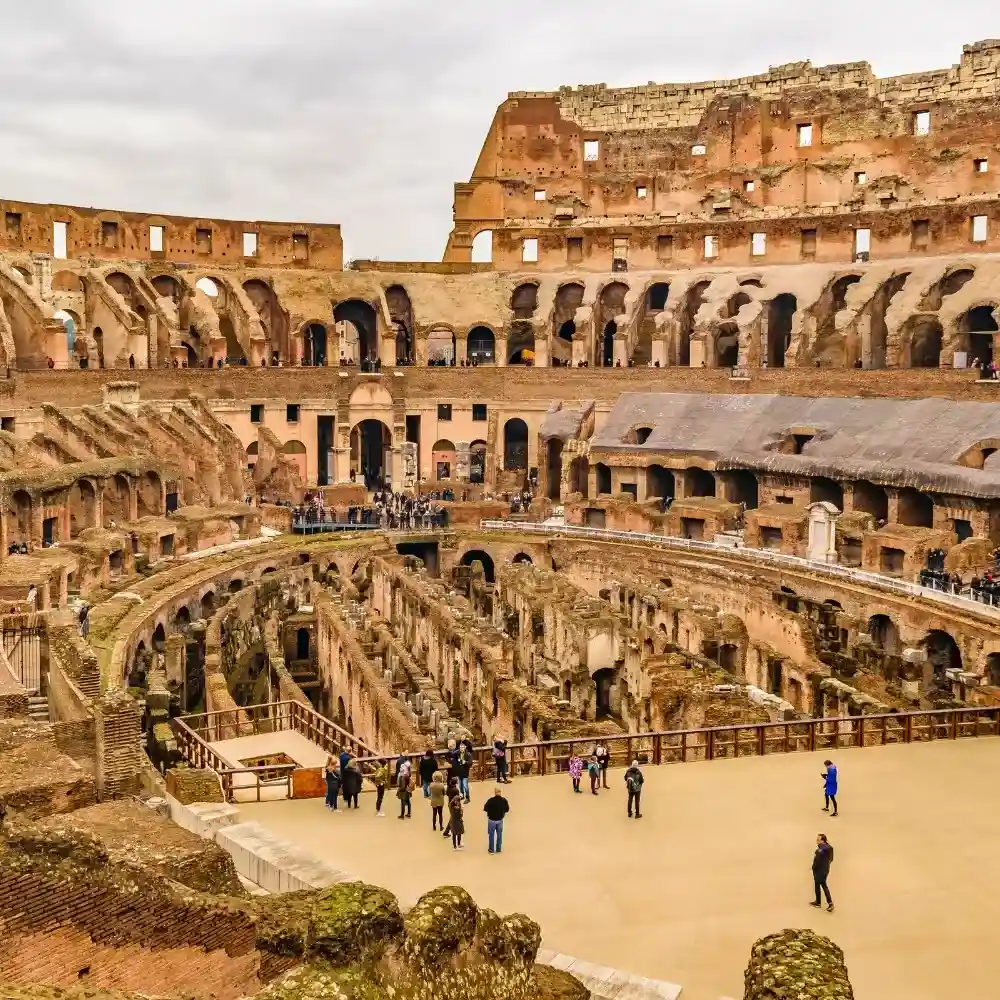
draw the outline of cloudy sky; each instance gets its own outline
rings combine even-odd
[[[0,1],[0,198],[241,219],[341,222],[347,256],[439,260],[450,226],[452,183],[468,177],[496,107],[512,89],[554,89],[561,84],[605,82],[610,85],[713,79],[762,72],[767,66],[808,58],[816,64],[867,59],[881,76],[930,69],[957,63],[963,43],[1000,34],[1000,21],[990,0],[876,0],[823,3],[813,0],[504,0],[132,0]]]

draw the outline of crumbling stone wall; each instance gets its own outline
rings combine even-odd
[[[789,929],[759,939],[753,946],[749,963],[746,970],[744,1000],[781,1000],[792,997],[798,1000],[854,1000],[854,993],[848,976],[843,952],[833,941],[810,930]]]

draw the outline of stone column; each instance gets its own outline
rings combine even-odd
[[[455,342],[455,354],[456,366],[461,366],[463,362],[468,361],[468,340],[466,336],[461,337],[456,337]]]
[[[456,442],[455,463],[455,468],[453,478],[466,482],[468,482],[470,474],[470,451],[469,442],[465,441]]]

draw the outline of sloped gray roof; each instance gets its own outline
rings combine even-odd
[[[543,439],[557,438],[564,441],[579,436],[583,422],[587,415],[594,406],[594,400],[584,400],[574,405],[564,403],[551,406],[540,424],[540,434]]]
[[[1000,437],[1000,403],[958,402],[939,398],[911,400],[712,394],[623,393],[592,440],[592,451],[668,452],[704,457],[721,470],[743,468],[766,472],[870,481],[884,485],[907,486],[974,497],[1000,497],[1000,453],[987,458],[983,470],[957,465],[959,457],[978,443]],[[814,434],[799,454],[780,454],[777,449],[791,433]],[[642,446],[624,441],[629,431],[641,425],[653,430]]]

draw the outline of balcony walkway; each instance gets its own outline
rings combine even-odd
[[[450,883],[466,886],[478,903],[502,912],[523,911],[541,923],[544,948],[683,987],[682,1000],[712,1000],[743,995],[742,977],[754,939],[787,927],[809,927],[830,935],[843,949],[858,1000],[938,1000],[953,993],[959,975],[962,996],[992,996],[1000,977],[1000,950],[993,945],[1000,912],[991,856],[1000,838],[1000,803],[993,790],[1000,754],[1000,739],[984,738],[716,761],[680,767],[645,767],[644,819],[626,819],[622,770],[610,771],[610,792],[573,796],[567,775],[517,779],[505,790],[511,805],[503,856],[487,855],[482,801],[491,786],[474,782],[467,816],[467,850],[457,854],[430,827],[430,810],[418,792],[410,822],[396,819],[397,801],[390,792],[383,820],[373,817],[374,795],[363,794],[360,811],[330,816],[319,799],[240,804],[241,815],[341,870],[389,888],[407,905],[433,886]],[[810,865],[816,832],[826,832],[837,852],[830,883],[838,909],[834,914],[812,909]],[[822,760],[831,754],[840,766],[842,816],[832,821],[822,810]]]

